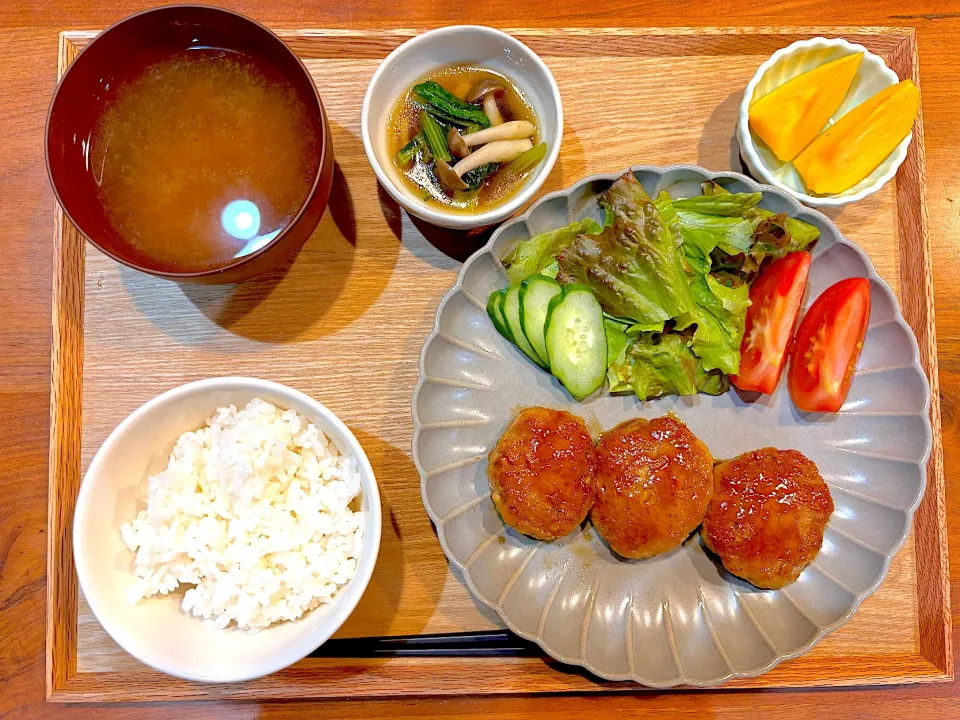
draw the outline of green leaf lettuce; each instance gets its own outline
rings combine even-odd
[[[701,361],[705,371],[718,370],[728,374],[739,373],[740,347],[743,335],[746,310],[749,305],[749,288],[746,284],[735,288],[725,287],[708,275],[692,278],[691,286],[696,302],[694,307],[689,313],[677,318],[675,329],[679,331],[694,327],[690,348]]]
[[[622,349],[617,359],[610,367],[611,391],[632,390],[642,401],[671,394],[691,395],[701,392],[719,394],[726,391],[729,386],[725,376],[718,372],[708,372],[688,346],[686,335],[678,333],[645,333],[636,338]]]
[[[666,321],[690,311],[693,303],[675,237],[657,209],[633,174],[628,172],[599,197],[599,202],[613,217],[612,225],[598,235],[580,237],[558,255],[559,269],[558,280],[563,283],[577,283],[589,286],[606,312],[616,317],[627,318],[646,328],[659,327]]]
[[[555,260],[558,253],[573,243],[579,235],[591,235],[600,233],[603,228],[592,218],[586,218],[570,225],[534,236],[528,240],[520,242],[503,260],[511,284],[518,284],[531,275],[538,273],[549,267]]]

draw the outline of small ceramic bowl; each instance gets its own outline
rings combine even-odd
[[[240,282],[271,269],[298,250],[314,232],[326,208],[334,179],[334,155],[330,126],[311,75],[293,51],[272,32],[257,22],[236,13],[208,6],[176,5],[143,11],[122,20],[100,33],[72,62],[55,91],[47,118],[45,151],[48,174],[59,204],[77,229],[102,252],[131,268],[184,283],[218,284]],[[93,132],[107,105],[145,64],[192,47],[214,47],[247,55],[289,81],[306,110],[309,124],[320,141],[319,157],[309,191],[295,217],[274,237],[256,249],[220,267],[193,272],[176,271],[136,247],[111,220],[101,200],[95,168],[88,162],[92,144],[97,142]]]
[[[905,158],[913,134],[905,138],[877,169],[855,186],[841,193],[821,196],[808,194],[804,183],[792,164],[780,161],[773,153],[749,128],[749,107],[754,100],[765,95],[792,78],[837,58],[858,52],[865,54],[850,88],[843,102],[829,122],[833,123],[841,116],[876,93],[900,80],[894,71],[888,68],[882,58],[868,51],[862,46],[839,38],[833,39],[820,37],[794,43],[776,52],[760,66],[747,87],[740,107],[737,130],[737,135],[742,157],[752,175],[760,181],[782,189],[809,206],[834,207],[858,201],[882,188],[894,175]]]
[[[483,26],[450,26],[427,32],[404,43],[387,56],[373,75],[364,98],[362,109],[362,139],[367,157],[380,183],[394,199],[411,214],[431,224],[452,229],[465,230],[493,225],[507,218],[532,198],[545,181],[558,157],[562,138],[563,116],[560,94],[556,81],[544,62],[524,44],[503,32]],[[529,175],[521,189],[506,203],[484,213],[468,214],[445,211],[428,205],[402,182],[400,174],[388,152],[387,123],[390,113],[402,95],[416,82],[433,71],[456,64],[468,64],[483,67],[500,73],[514,83],[534,109],[539,125],[540,137],[549,145],[546,157]]]
[[[109,436],[94,457],[80,487],[74,516],[73,551],[81,590],[101,625],[119,645],[140,661],[160,671],[194,681],[221,682],[243,681],[269,674],[297,662],[326,641],[352,613],[370,580],[377,558],[381,532],[381,505],[375,476],[363,449],[351,431],[327,408],[301,392],[271,381],[227,376],[190,383],[161,394],[132,413]],[[232,404],[241,407],[256,397],[302,414],[327,435],[341,452],[356,458],[361,479],[364,542],[355,576],[340,589],[333,602],[308,612],[298,621],[277,624],[254,634],[236,628],[216,629],[180,609],[181,593],[148,598],[130,606],[125,593],[133,581],[133,554],[121,540],[120,526],[133,519],[145,503],[147,479],[165,468],[174,443],[182,433],[199,428],[220,407]]]

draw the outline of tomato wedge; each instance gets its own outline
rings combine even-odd
[[[812,257],[809,252],[794,252],[772,262],[761,270],[750,289],[751,305],[747,312],[744,335],[741,345],[740,372],[729,379],[740,389],[770,394],[775,389],[787,358],[788,347],[801,305]]]
[[[870,281],[865,278],[849,278],[836,283],[823,292],[810,307],[800,324],[795,339],[788,379],[790,393],[794,403],[799,409],[811,412],[838,412],[847,396],[862,347],[870,314]]]

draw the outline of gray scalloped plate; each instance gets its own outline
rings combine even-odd
[[[931,446],[928,382],[920,366],[915,337],[901,316],[895,296],[875,272],[869,258],[825,216],[798,203],[780,191],[736,173],[713,173],[695,166],[639,167],[631,168],[651,195],[664,188],[676,196],[698,194],[700,181],[716,179],[733,191],[764,191],[762,207],[801,218],[822,230],[810,273],[808,299],[842,278],[861,275],[871,280],[872,317],[852,389],[840,414],[810,415],[795,410],[783,382],[773,395],[748,404],[732,391],[718,397],[666,398],[641,403],[634,397],[599,396],[577,404],[551,376],[539,370],[496,332],[484,309],[488,293],[508,283],[499,258],[518,242],[589,214],[602,218],[595,197],[618,176],[614,174],[590,176],[567,190],[546,196],[520,217],[504,224],[485,247],[466,262],[455,285],[438,307],[435,327],[421,351],[419,381],[413,396],[413,457],[420,473],[423,502],[449,560],[461,570],[473,595],[497,612],[510,630],[535,642],[558,661],[579,665],[608,680],[633,680],[648,686],[715,685],[735,677],[757,676],[784,660],[798,656],[846,621],[885,578],[891,558],[903,545],[925,486],[925,466]],[[650,559],[627,561],[615,557],[589,524],[552,544],[534,541],[507,528],[491,503],[486,471],[487,454],[518,410],[531,404],[566,409],[583,416],[594,433],[634,416],[657,417],[672,409],[720,458],[765,446],[797,449],[815,461],[830,487],[836,509],[827,527],[822,551],[796,582],[779,591],[760,590],[729,575],[705,553],[697,534],[674,551]]]

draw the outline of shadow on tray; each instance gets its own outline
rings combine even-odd
[[[433,226],[407,213],[382,186],[378,184],[378,197],[381,210],[391,232],[411,253],[419,259],[441,269],[458,269],[459,265],[486,243],[497,226],[467,231],[459,231]]]

